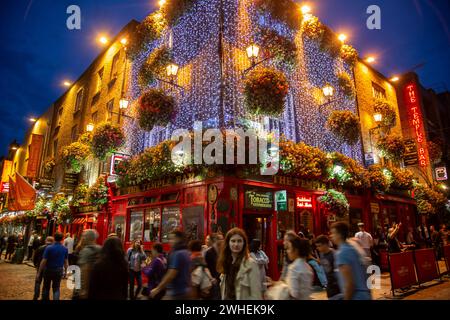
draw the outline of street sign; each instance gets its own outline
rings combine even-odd
[[[407,139],[409,140],[405,140],[405,144],[406,150],[404,157],[404,162],[405,166],[411,166],[418,165],[418,159],[417,146],[414,140],[412,139]]]
[[[436,179],[438,181],[444,181],[448,180],[447,170],[446,167],[437,167],[436,169],[435,167]]]

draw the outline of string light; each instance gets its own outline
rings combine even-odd
[[[362,162],[361,143],[351,146],[343,144],[329,132],[324,130],[329,113],[319,111],[319,107],[323,102],[318,100],[314,93],[328,84],[335,89],[333,98],[337,101],[327,106],[332,110],[349,110],[357,114],[355,99],[349,99],[341,92],[336,74],[342,71],[352,75],[351,67],[338,58],[334,59],[327,53],[321,51],[317,42],[302,36],[300,32],[291,30],[286,24],[272,19],[268,13],[260,13],[251,1],[228,0],[223,6],[224,28],[223,32],[224,82],[223,111],[220,104],[220,61],[218,52],[219,36],[220,0],[197,1],[190,11],[183,15],[176,26],[165,31],[161,38],[150,44],[135,60],[131,72],[131,83],[127,96],[131,98],[130,114],[136,116],[139,103],[139,98],[143,91],[137,84],[137,77],[140,67],[151,52],[163,44],[168,45],[171,39],[173,46],[173,63],[179,66],[177,80],[187,89],[182,95],[177,89],[160,82],[148,87],[158,87],[174,97],[177,103],[177,111],[175,117],[167,127],[158,127],[149,132],[145,132],[139,128],[137,121],[125,119],[125,131],[128,137],[126,152],[132,154],[140,153],[145,149],[169,138],[173,131],[180,128],[192,130],[195,121],[203,121],[203,128],[219,126],[219,120],[222,116],[225,128],[240,127],[245,123],[263,130],[278,128],[289,139],[318,147],[328,152],[337,151]],[[284,114],[280,119],[253,116],[247,113],[242,94],[244,82],[241,71],[250,66],[251,62],[246,53],[246,48],[257,40],[258,27],[267,27],[294,41],[298,49],[298,66],[293,72],[282,70],[287,76],[290,86]],[[269,60],[260,65],[275,68],[273,62]]]

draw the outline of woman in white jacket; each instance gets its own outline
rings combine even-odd
[[[269,261],[269,259],[263,250],[261,250],[261,241],[258,239],[253,239],[250,244],[250,257],[253,258],[258,265],[260,273],[260,275],[262,286],[263,293],[267,290],[267,286],[266,271],[268,267]]]
[[[238,228],[233,228],[226,235],[223,247],[218,260],[217,270],[221,273],[220,281],[221,296],[223,300],[262,300],[262,291],[259,268],[256,262],[249,256],[247,236],[243,230]]]
[[[296,235],[288,238],[286,244],[286,251],[288,259],[292,261],[287,268],[287,273],[285,278],[281,281],[273,284],[275,286],[287,286],[287,293],[279,294],[281,295],[273,299],[286,299],[288,294],[290,299],[299,300],[309,300],[312,291],[313,277],[313,271],[306,261],[306,259],[310,251],[310,244],[308,240],[302,239]]]

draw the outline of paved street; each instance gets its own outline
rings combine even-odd
[[[20,265],[7,263],[2,260],[0,262],[0,300],[31,300],[33,296],[35,269],[29,265],[25,264]],[[374,299],[379,300],[405,299],[406,300],[450,300],[450,279],[445,277],[443,282],[435,281],[425,284],[424,289],[414,290],[409,294],[405,294],[405,297],[393,297],[390,291],[390,281],[388,273],[383,273],[381,281],[381,289],[376,289],[372,291]],[[61,288],[61,300],[70,300],[72,291],[67,288],[65,279],[63,280]],[[314,299],[326,299],[325,291],[312,294]],[[440,264],[441,270],[445,270],[444,264]]]

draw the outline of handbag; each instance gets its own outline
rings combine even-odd
[[[276,285],[269,287],[267,291],[266,292],[266,298],[269,300],[291,300],[290,294],[289,293],[289,289],[288,285],[284,282],[278,282]]]

